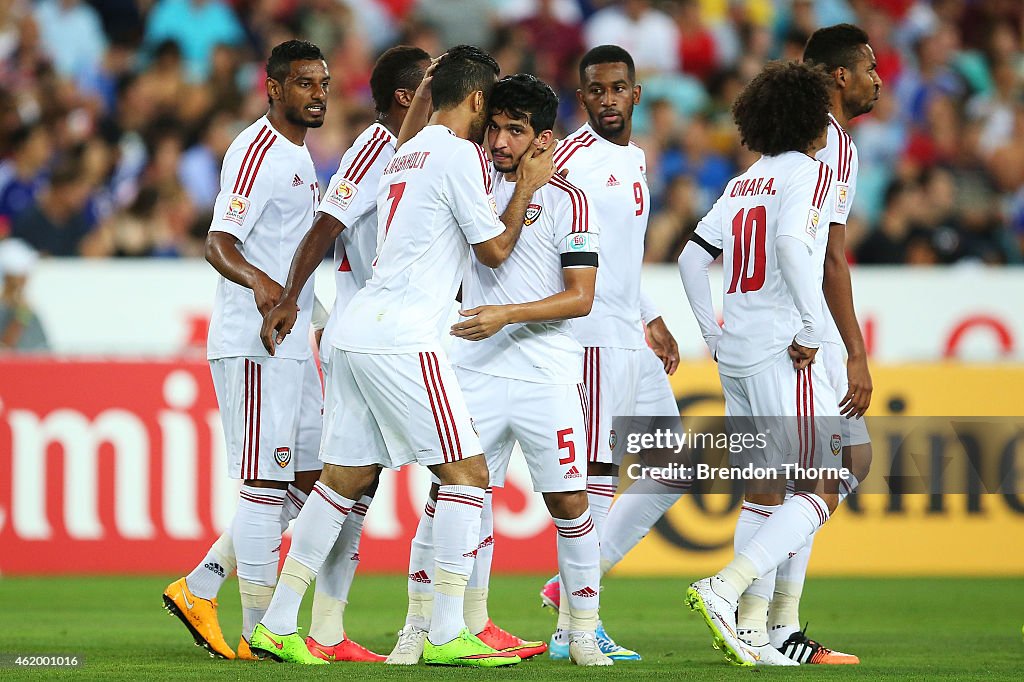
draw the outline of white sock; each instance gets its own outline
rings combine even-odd
[[[852,472],[847,469],[847,478],[839,480],[839,504],[842,504],[844,500],[858,488],[860,482],[856,476]]]
[[[317,576],[312,611],[312,619],[309,634],[315,641],[326,646],[336,645],[344,639],[344,614],[349,592],[359,561],[358,550],[365,517],[373,497],[363,496],[352,508],[335,543]]]
[[[800,630],[799,604],[814,543],[815,532],[794,556],[784,561],[778,568],[768,618],[770,639],[773,646],[779,647],[795,632]]]
[[[434,501],[428,499],[411,544],[407,591],[409,598],[409,604],[405,625],[428,631],[432,618],[434,589],[433,582],[434,568],[433,523],[436,510]]]
[[[739,600],[737,619],[738,635],[747,643],[758,646],[768,643],[767,624],[767,612],[775,581],[775,574],[774,570],[752,582]],[[780,505],[761,505],[744,500],[737,522],[734,538],[734,552],[739,553],[773,513],[778,509]]]
[[[284,502],[281,515],[281,530],[283,534],[286,531],[291,521],[296,518],[307,500],[308,495],[294,485],[289,485]]]
[[[602,575],[613,567],[647,535],[653,526],[690,487],[690,481],[671,481],[663,482],[648,478],[636,480],[619,498],[611,508],[607,515],[601,537],[600,549],[601,555],[600,564]]]
[[[473,552],[479,541],[482,510],[486,494],[484,489],[472,486],[454,485],[441,485],[438,492],[433,533],[435,561],[434,608],[428,637],[433,644],[444,644],[455,638],[465,626],[464,603],[465,588],[472,570]]]
[[[572,633],[581,632],[595,633],[598,621],[600,578],[599,558],[600,554],[599,541],[589,508],[576,519],[553,519],[557,532],[557,547],[559,571],[563,588],[560,603],[568,604],[569,616],[568,630]]]
[[[186,576],[186,584],[190,592],[197,597],[210,600],[214,599],[225,581],[235,570],[236,564],[235,553],[232,538],[232,529],[228,528],[215,542],[201,562]]]
[[[475,560],[465,593],[464,614],[466,625],[472,634],[479,634],[486,626],[489,619],[487,604],[489,581],[494,550],[492,489],[487,487],[481,518],[480,540],[475,551]]]
[[[248,640],[255,625],[262,617],[267,605],[263,592],[272,591],[276,581],[281,539],[280,516],[286,491],[272,488],[262,488],[242,485],[239,494],[239,502],[232,525],[232,542],[234,546],[240,587],[245,582],[250,587],[240,590],[243,613],[243,636]]]
[[[598,532],[598,537],[603,539],[604,525],[613,501],[619,477],[611,476],[588,476],[586,489],[591,516]]]
[[[736,603],[740,596],[755,579],[774,569],[792,552],[796,552],[802,547],[813,532],[829,519],[829,510],[823,499],[812,493],[801,492],[795,494],[773,513],[729,565],[717,574],[735,594],[722,594]]]
[[[355,503],[337,493],[321,482],[317,482],[297,518],[293,531],[291,548],[283,566],[278,587],[268,610],[261,622],[272,632],[281,635],[297,632],[297,617],[303,596],[313,578],[317,575],[330,551],[334,546],[346,518]]]

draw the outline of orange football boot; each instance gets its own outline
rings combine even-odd
[[[195,644],[207,650],[211,656],[227,659],[235,659],[236,655],[224,640],[217,616],[217,599],[209,600],[195,597],[188,588],[184,577],[168,585],[162,595],[165,609],[180,620],[188,629],[195,640]]]
[[[249,646],[248,642],[241,636],[236,651],[236,660],[256,661],[261,660],[256,656],[255,656]]]
[[[481,641],[496,650],[516,654],[523,660],[541,654],[547,650],[547,645],[541,641],[526,641],[504,630],[488,619],[484,629],[476,635]]]
[[[323,660],[334,662],[344,661],[349,662],[384,662],[387,657],[380,655],[345,637],[337,645],[323,645],[317,642],[311,637],[307,637],[305,641],[307,647],[312,655]]]

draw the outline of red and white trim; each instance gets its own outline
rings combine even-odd
[[[331,494],[324,486],[321,482],[317,482],[314,486],[313,491],[323,499],[336,510],[346,517],[352,509],[352,507],[345,507],[334,500]]]
[[[819,527],[825,524],[829,517],[828,509],[822,507],[817,497],[807,493],[799,492],[793,495],[794,498],[801,498],[814,509],[817,514],[819,522]]]
[[[247,150],[239,169],[233,189],[233,193],[247,197],[249,196],[262,163],[268,151],[278,137],[266,124],[256,136]]]
[[[436,427],[441,451],[445,462],[461,460],[463,456],[456,422],[448,400],[436,354],[432,352],[420,352],[419,357],[424,384],[428,396]]]
[[[477,153],[480,164],[483,180],[484,189],[487,194],[491,194],[492,190],[492,177],[488,170],[489,167],[485,151],[480,145],[473,143],[475,149]]]
[[[741,508],[741,512],[747,512],[755,514],[761,516],[765,518],[770,518],[771,513],[763,510],[754,508],[744,504]]]
[[[254,480],[259,478],[259,461],[260,439],[262,366],[249,359],[244,359],[244,419],[243,452],[241,475],[242,480]]]
[[[436,501],[438,505],[443,502],[462,504],[482,509],[485,498],[472,495],[447,490],[448,486],[441,486],[438,493]]]
[[[368,511],[368,505],[361,502],[357,502],[351,509],[352,513],[356,514],[360,516],[365,516]]]
[[[304,504],[304,500],[302,500],[289,489],[286,493],[287,499],[297,508],[295,509],[301,510]]]
[[[814,460],[816,449],[816,430],[814,422],[814,406],[812,372],[809,366],[797,372],[796,391],[796,419],[798,434],[798,463],[801,468],[811,468],[814,464]]]
[[[581,537],[594,530],[594,524],[591,516],[589,514],[582,522],[576,525],[566,526],[556,525],[556,529],[559,536],[566,538],[576,538]]]
[[[833,175],[832,169],[827,165],[819,161],[818,178],[812,202],[816,209],[821,210],[825,199],[831,186]]]
[[[593,484],[589,483],[586,487],[586,491],[589,496],[590,494],[604,497],[613,498],[616,491],[616,486],[609,484]]]
[[[371,137],[355,156],[345,174],[344,178],[358,185],[389,142],[394,138],[383,126],[379,126]]]
[[[839,144],[839,148],[836,172],[838,181],[848,184],[852,169],[853,144],[849,135],[835,120],[830,118],[830,123],[837,133]]]
[[[432,502],[428,500],[425,506],[424,510],[424,514],[430,518],[434,517],[436,509]]]
[[[577,187],[573,185],[556,173],[549,182],[549,184],[567,193],[570,199],[572,208],[572,223],[571,232],[589,232],[589,207],[585,194]]]
[[[584,358],[584,383],[587,393],[587,399],[586,404],[589,408],[586,413],[587,435],[587,462],[598,462],[599,442],[601,436],[600,427],[600,347],[586,347]]]
[[[574,137],[560,145],[553,155],[553,161],[557,169],[561,170],[574,154],[581,149],[589,147],[595,143],[597,139],[590,131],[584,130]]]
[[[284,500],[281,498],[269,495],[264,495],[250,492],[249,490],[243,489],[239,491],[239,496],[241,500],[256,504],[260,504],[272,506],[283,506]]]

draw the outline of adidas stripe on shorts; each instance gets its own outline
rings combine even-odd
[[[321,436],[323,399],[320,379],[313,357],[303,360],[261,357],[228,357],[209,360],[226,442],[228,473],[232,479],[292,481],[296,471],[318,471],[322,467],[317,455]]]
[[[325,463],[347,466],[379,465],[395,469],[414,461],[428,467],[482,454],[480,442],[474,431],[462,390],[443,351],[384,354],[363,353],[332,348],[325,391],[324,432],[319,458]]]

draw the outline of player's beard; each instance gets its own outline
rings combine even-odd
[[[468,133],[468,138],[469,140],[481,145],[484,143],[484,134],[488,118],[486,110],[481,110],[480,115],[471,122]]]
[[[303,116],[304,107],[297,110],[289,108],[285,112],[285,117],[287,121],[293,124],[309,128],[319,128],[324,124],[326,112],[326,104],[324,105],[324,116],[318,119],[308,119]]]
[[[600,116],[601,112],[596,116],[590,116],[590,122],[593,128],[604,136],[611,137],[618,135],[626,126],[631,119],[634,107],[632,101],[630,101],[627,109],[623,111],[617,123],[610,125],[603,124]]]

